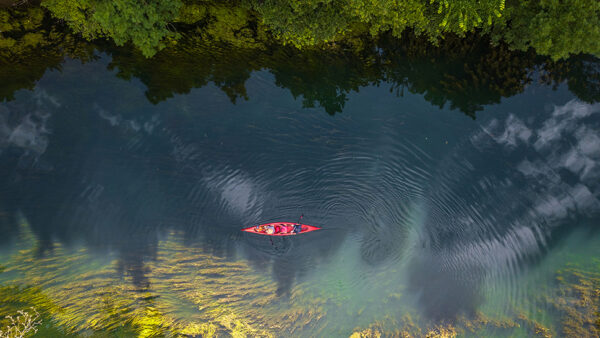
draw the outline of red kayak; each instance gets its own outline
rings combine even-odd
[[[269,223],[263,224],[256,226],[249,227],[242,229],[242,231],[264,235],[275,236],[287,236],[310,232],[321,229],[321,228],[309,225],[287,222],[276,222],[274,223]],[[300,225],[300,232],[294,232],[294,226]]]

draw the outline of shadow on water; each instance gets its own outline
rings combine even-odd
[[[249,99],[245,84],[252,72],[265,69],[275,76],[275,85],[287,89],[294,97],[301,100],[304,108],[322,107],[330,115],[342,112],[351,94],[360,92],[360,87],[389,84],[392,95],[420,94],[434,106],[459,110],[472,118],[487,105],[500,103],[501,99],[522,93],[527,85],[533,83],[537,72],[545,74],[536,81],[556,86],[564,82],[568,83],[569,89],[582,100],[592,103],[600,101],[598,80],[600,75],[599,59],[588,55],[575,56],[565,61],[552,62],[535,54],[510,51],[506,45],[492,46],[488,40],[478,37],[458,38],[448,37],[436,48],[421,38],[406,34],[402,41],[387,35],[376,41],[369,39],[357,46],[346,46],[331,50],[308,50],[301,53],[294,49],[277,46],[265,49],[232,49],[226,46],[207,45],[200,37],[187,36],[174,48],[163,50],[150,60],[132,50],[108,48],[104,50],[113,57],[108,68],[118,70],[117,76],[127,79],[138,78],[147,86],[146,95],[151,102],[158,103],[177,94],[187,93],[210,82],[214,83],[234,102]]]
[[[292,288],[296,279],[300,278],[320,263],[332,256],[339,248],[342,241],[329,231],[329,233],[319,236],[311,236],[288,238],[275,238],[273,239],[249,235],[246,242],[245,253],[253,267],[267,275],[271,274],[277,283],[277,288],[276,292],[278,296],[289,297]]]

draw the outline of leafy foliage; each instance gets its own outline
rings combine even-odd
[[[493,36],[497,40],[505,40],[513,49],[524,50],[534,48],[537,53],[550,56],[555,60],[561,59],[581,53],[588,53],[600,56],[600,2],[596,0],[524,0],[508,10],[507,17],[508,25],[498,28]]]
[[[130,42],[141,50],[144,56],[149,57],[180,37],[176,30],[193,31],[203,39],[220,43],[226,43],[242,48],[264,48],[265,44],[275,42],[300,48],[335,48],[336,44],[346,43],[362,35],[369,35],[375,38],[389,32],[398,39],[406,32],[410,31],[436,44],[445,39],[454,36],[464,37],[469,34],[489,35],[495,43],[506,42],[509,48],[524,51],[532,47],[539,55],[546,55],[556,60],[582,53],[600,55],[600,2],[593,0],[527,0],[505,4],[505,0],[252,0],[233,0],[216,2],[208,0],[148,0],[141,2],[125,0],[108,1],[100,0],[46,0],[41,3],[54,17],[64,22],[76,33],[89,40],[104,38],[112,40],[119,46]],[[5,14],[0,14],[0,32],[13,29]],[[38,7],[29,13],[34,24],[44,17]],[[0,48],[10,48],[15,41],[5,37],[0,39]],[[40,39],[33,33],[22,40],[34,44]]]
[[[330,41],[335,39],[337,35],[342,34],[348,30],[351,18],[346,7],[344,2],[337,0],[295,0],[287,1],[267,0],[265,1],[255,1],[252,5],[258,12],[262,18],[263,22],[272,30],[275,36],[285,44],[291,44],[297,47],[310,46]]]
[[[260,14],[263,20],[284,43],[290,43],[298,47],[317,45],[343,37],[346,33],[362,29],[367,30],[373,35],[388,31],[399,37],[407,29],[412,29],[418,34],[424,34],[434,43],[446,33],[464,34],[479,28],[492,26],[493,18],[500,17],[505,5],[503,0],[491,0],[483,1],[461,0],[452,1],[446,0],[408,0],[404,1],[386,0],[318,0],[302,1],[298,0],[280,1],[272,0],[262,1],[256,0],[251,4]]]
[[[496,18],[500,18],[505,8],[505,0],[480,1],[462,0],[430,0],[431,5],[438,6],[431,21],[435,23],[440,27],[442,32],[450,32],[460,34],[467,32],[473,32],[475,29],[488,27],[492,25]]]
[[[265,26],[259,24],[257,19],[252,12],[242,7],[216,3],[206,6],[205,12],[206,16],[202,26],[199,26],[196,31],[201,38],[208,41],[215,41],[232,45],[239,48],[262,48],[268,39]]]
[[[176,34],[168,29],[168,23],[174,21],[182,4],[179,0],[147,0],[142,2],[123,0],[112,1],[90,0],[49,0],[41,3],[56,17],[64,21],[77,33],[88,39],[94,39],[103,37],[110,38],[119,46],[130,42],[140,49],[145,56],[149,57],[153,55],[159,50],[165,47],[165,41],[175,38]]]

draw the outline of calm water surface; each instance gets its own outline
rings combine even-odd
[[[142,82],[115,78],[116,70],[106,70],[111,57],[102,56],[89,64],[67,59],[60,71],[49,69],[32,90],[17,91],[15,100],[0,104],[0,259],[4,310],[32,306],[44,313],[44,329],[71,333],[118,332],[127,335],[203,335],[348,336],[355,332],[422,335],[428,332],[507,336],[583,333],[598,336],[600,284],[600,236],[598,232],[600,204],[600,105],[587,104],[575,98],[564,86],[529,85],[523,93],[484,108],[475,120],[458,112],[433,106],[420,95],[392,96],[388,85],[365,87],[349,95],[342,113],[331,116],[319,108],[303,108],[302,99],[279,87],[269,70],[253,72],[246,84],[248,100],[231,103],[226,94],[211,83],[154,105],[147,100]],[[271,238],[239,232],[242,227],[273,221],[296,221],[302,213],[305,223],[323,227],[321,231],[291,238]]]

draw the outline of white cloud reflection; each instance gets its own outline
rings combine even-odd
[[[49,95],[43,90],[36,90],[34,94],[34,99],[35,105],[19,106],[12,104],[6,104],[0,105],[0,152],[9,147],[14,146],[33,153],[39,155],[43,154],[48,147],[50,130],[48,126],[48,121],[51,116],[49,106],[56,107],[61,107],[57,99]]]
[[[534,209],[539,215],[556,219],[564,218],[571,212],[588,214],[600,210],[600,202],[597,197],[600,192],[600,124],[598,120],[600,104],[593,105],[573,100],[564,105],[555,107],[551,115],[543,121],[532,120],[531,123],[525,123],[511,114],[502,122],[495,119],[482,129],[494,139],[496,143],[513,155],[528,154],[517,164],[517,170],[527,179],[532,180],[532,185],[543,181],[546,186],[535,194],[536,205]],[[519,143],[522,148],[513,154],[511,152]],[[474,141],[481,136],[475,135]]]

